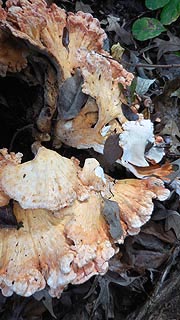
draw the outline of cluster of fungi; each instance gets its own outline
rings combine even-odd
[[[0,228],[0,285],[3,295],[10,296],[14,292],[23,296],[29,296],[40,290],[46,289],[52,297],[59,297],[68,284],[80,284],[97,274],[104,274],[108,269],[108,261],[118,250],[118,244],[123,242],[126,236],[137,234],[141,226],[149,220],[153,210],[153,199],[166,200],[170,193],[164,186],[163,179],[171,170],[168,164],[162,168],[157,164],[164,156],[163,148],[158,148],[159,140],[153,135],[153,125],[150,120],[137,113],[137,120],[133,121],[127,119],[122,110],[123,95],[120,90],[120,84],[125,88],[131,84],[133,75],[127,71],[104,50],[105,34],[98,21],[89,14],[81,12],[68,13],[54,4],[48,7],[44,0],[8,0],[5,7],[0,7],[0,77],[12,76],[27,82],[30,87],[38,84],[40,89],[37,100],[32,107],[31,118],[34,127],[33,134],[34,143],[32,148],[35,155],[34,159],[22,163],[22,153],[9,152],[5,147],[0,150],[0,207],[6,207],[11,200],[15,217],[22,225],[18,228]],[[103,169],[95,158],[86,158],[83,167],[79,165],[79,161],[74,156],[70,159],[62,156],[59,151],[62,144],[82,150],[91,148],[103,155],[106,141],[114,135],[118,138],[118,145],[121,151],[116,161],[132,172],[136,177],[132,179],[116,180],[104,173]],[[44,147],[42,143],[48,140],[52,142],[52,149]]]

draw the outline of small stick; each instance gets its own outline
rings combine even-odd
[[[30,125],[27,125],[19,129],[17,129],[12,138],[9,148],[9,152],[13,151],[12,150],[13,145],[16,138],[20,132],[30,128],[33,128],[33,124],[28,124]]]
[[[180,67],[180,64],[165,64],[167,65],[161,64],[147,64],[139,63],[135,64],[130,62],[128,62],[122,59],[118,60],[112,57],[104,55],[105,54],[100,54],[104,57],[108,59],[113,60],[119,62],[121,62],[130,66],[138,67],[153,68],[167,68]]]

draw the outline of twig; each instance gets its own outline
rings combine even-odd
[[[123,59],[118,60],[112,57],[104,55],[105,54],[100,54],[104,57],[108,59],[112,60],[126,64],[130,66],[138,67],[153,68],[167,68],[180,67],[180,64],[165,64],[167,65],[161,64],[151,64],[139,63],[133,64],[135,63],[128,62]]]
[[[17,130],[14,134],[11,141],[9,148],[9,152],[13,151],[12,150],[13,145],[15,140],[19,133],[27,129],[32,128],[33,128],[33,124],[28,124],[30,125],[27,125],[19,129],[17,129]]]
[[[165,65],[161,64],[163,65],[159,64],[147,64],[139,63],[135,64],[128,62],[124,61],[126,60],[121,59],[121,63],[122,62],[125,64],[132,66],[138,67],[153,68],[167,68],[180,67],[180,64],[167,64]]]

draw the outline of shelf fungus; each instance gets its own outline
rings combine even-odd
[[[92,148],[103,155],[106,140],[114,134],[119,134],[119,145],[122,151],[118,161],[138,176],[137,170],[133,166],[144,167],[160,162],[164,154],[162,143],[156,141],[153,132],[153,126],[150,120],[144,120],[142,115],[136,114],[137,121],[130,121],[123,110],[122,105],[125,101],[124,92],[133,80],[133,74],[127,71],[104,50],[104,43],[107,39],[107,36],[101,27],[99,21],[87,13],[80,12],[74,13],[67,13],[55,4],[48,6],[45,0],[21,0],[17,1],[7,1],[5,7],[0,6],[0,75],[5,76],[12,73],[30,86],[35,86],[37,90],[37,96],[33,103],[31,113],[28,109],[25,117],[36,128],[33,132],[36,139],[46,140],[51,139],[55,148],[59,147],[62,143],[80,149]],[[131,108],[124,106],[127,110]]]
[[[66,79],[71,76],[74,68],[77,67],[78,58],[77,50],[81,47],[86,48],[89,50],[103,51],[103,42],[107,37],[100,25],[99,21],[97,19],[93,18],[91,14],[87,14],[80,11],[75,14],[71,12],[67,14],[64,9],[59,8],[55,3],[48,7],[46,1],[42,0],[21,0],[19,1],[7,1],[5,10],[1,9],[1,14],[3,18],[1,23],[3,28],[9,31],[15,38],[25,40],[28,45],[35,49],[36,48],[41,52],[49,56],[63,73],[63,78]]]
[[[51,210],[58,210],[68,205],[71,205],[76,198],[81,199],[87,198],[87,191],[79,181],[77,177],[78,167],[75,161],[62,157],[55,152],[42,147],[40,147],[34,159],[22,164],[17,164],[11,163],[5,167],[0,174],[1,186],[2,190],[11,198],[19,202],[22,208],[26,209],[29,208],[39,208]]]
[[[108,260],[115,254],[115,250],[110,242],[108,234],[108,229],[103,219],[100,214],[99,203],[92,197],[86,202],[75,202],[73,207],[69,207],[61,212],[59,217],[54,216],[52,212],[44,209],[22,209],[17,202],[14,203],[14,213],[18,221],[22,221],[23,227],[18,230],[14,229],[1,229],[0,232],[1,243],[0,248],[0,259],[1,263],[0,276],[0,286],[4,295],[9,297],[14,292],[23,296],[29,296],[47,287],[51,296],[59,296],[63,290],[69,283],[76,284],[82,283],[88,280],[93,274],[104,274],[108,266]]]
[[[115,61],[108,60],[107,58],[94,52],[87,53],[86,50],[79,50],[79,57],[80,65],[84,82],[82,86],[82,91],[90,97],[85,105],[81,110],[77,116],[69,120],[58,119],[55,129],[55,137],[60,139],[64,143],[77,148],[92,148],[98,152],[103,153],[104,144],[108,136],[114,133],[122,132],[122,124],[126,122],[127,120],[122,111],[119,84],[121,84],[125,87],[130,84],[133,77],[133,75],[129,73],[120,65]]]
[[[121,218],[127,226],[126,232],[131,235],[136,234],[140,231],[140,227],[144,224],[150,219],[153,208],[153,204],[152,199],[159,199],[161,202],[167,199],[170,193],[168,189],[165,189],[162,180],[154,177],[150,177],[150,178],[142,180],[132,179],[121,180],[117,181],[111,189],[112,195],[109,199],[117,202],[120,208],[121,212]]]
[[[156,178],[152,178],[141,181],[136,179],[130,180],[115,181],[111,178],[105,175],[97,160],[93,159],[86,159],[84,167],[80,168],[76,159],[68,159],[63,157],[56,152],[40,146],[34,159],[30,161],[20,164],[21,154],[8,154],[6,149],[1,149],[0,168],[0,188],[9,199],[13,199],[13,211],[20,228],[0,228],[0,285],[3,295],[10,296],[14,292],[23,296],[29,296],[40,290],[46,289],[52,297],[59,297],[68,284],[79,284],[84,282],[94,275],[103,274],[108,270],[108,261],[118,250],[116,243],[122,243],[127,234],[135,234],[139,232],[141,226],[150,218],[153,208],[152,199],[157,198],[163,200],[168,197],[169,191],[164,188],[162,181]]]
[[[0,150],[0,174],[3,172],[6,167],[6,166],[17,165],[21,163],[22,155],[23,154],[19,153],[16,154],[12,152],[9,154],[8,155],[8,150],[5,148],[1,149]],[[8,204],[10,199],[10,198],[3,190],[3,189],[0,184],[0,206],[4,206]]]
[[[53,3],[49,8],[44,0],[7,1],[5,9],[0,8],[0,29],[2,33],[8,35],[12,41],[8,43],[8,49],[5,42],[1,41],[2,52],[6,50],[9,53],[4,62],[0,55],[0,62],[7,71],[14,72],[19,72],[19,76],[29,83],[39,84],[43,87],[44,93],[44,99],[40,110],[36,110],[36,123],[38,131],[51,133],[51,120],[57,109],[58,111],[58,123],[55,130],[55,145],[58,139],[67,144],[81,148],[94,147],[95,150],[102,151],[104,140],[113,131],[121,132],[121,124],[127,120],[123,114],[121,108],[121,101],[120,97],[119,82],[125,88],[130,85],[133,78],[133,74],[127,71],[116,61],[112,60],[108,52],[104,50],[104,42],[107,38],[106,34],[100,26],[100,22],[89,14],[81,12],[73,13],[67,13]],[[74,109],[78,110],[78,116],[82,117],[82,113],[85,118],[90,116],[91,120],[86,122],[87,126],[86,134],[79,126],[79,134],[76,132],[79,121],[71,124],[65,120],[70,117],[74,118],[73,114],[76,114],[76,110],[72,113],[72,104]],[[61,97],[67,97],[70,102],[71,111],[64,120],[62,113],[63,104]],[[75,90],[80,92],[80,95],[75,94],[73,103],[72,100],[72,93],[70,89],[73,79],[77,78],[77,73],[82,81],[79,81],[79,89],[75,85]],[[7,69],[13,62],[15,58],[15,66],[18,62],[20,65],[13,69]],[[41,76],[37,71],[37,63],[41,68]],[[73,141],[74,131],[77,136],[77,141]],[[88,96],[84,100],[82,92]],[[96,107],[96,116],[92,115]]]
[[[24,46],[20,44],[3,30],[0,30],[0,74],[2,77],[6,76],[7,71],[8,72],[19,72],[27,67],[27,58],[26,60],[27,51]]]

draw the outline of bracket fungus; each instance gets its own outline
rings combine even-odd
[[[20,153],[14,154],[16,153],[10,152],[12,153],[8,154],[8,151],[5,147],[4,149],[0,149],[0,174],[4,171],[5,167],[9,165],[16,165],[20,163],[23,155]],[[10,198],[3,190],[0,185],[0,206],[4,206],[8,204],[10,199]]]
[[[14,39],[4,31],[0,29],[0,74],[1,76],[5,76],[7,72],[19,72],[27,66],[27,61],[26,57],[27,53],[25,47],[26,46],[21,45]]]
[[[108,261],[118,250],[117,243],[122,243],[127,235],[138,233],[142,225],[149,220],[153,209],[153,199],[165,200],[169,194],[162,181],[154,177],[147,178],[142,181],[137,179],[115,180],[106,175],[96,159],[86,159],[82,169],[79,165],[79,161],[74,158],[68,159],[56,152],[40,146],[33,160],[21,163],[22,154],[7,153],[7,149],[0,149],[0,206],[5,206],[12,198],[14,214],[18,222],[23,222],[19,229],[6,228],[0,229],[0,285],[3,295],[10,296],[14,292],[25,297],[46,288],[52,297],[59,297],[68,284],[78,284],[86,281],[95,274],[104,274],[108,268]],[[54,4],[48,7],[44,0],[7,0],[5,9],[0,5],[0,76],[18,77],[30,86],[35,86],[38,93],[31,110],[26,110],[25,115],[37,133],[33,139],[43,141],[47,133],[55,147],[62,142],[68,146],[85,149],[91,148],[100,153],[104,153],[104,145],[108,138],[115,134],[122,150],[117,161],[141,177],[151,172],[140,168],[159,162],[163,156],[163,149],[155,150],[160,141],[154,138],[152,122],[137,114],[137,121],[129,121],[124,114],[121,106],[124,100],[123,94],[120,89],[120,84],[125,88],[131,84],[134,75],[127,71],[102,48],[107,34],[100,28],[100,23],[89,14],[79,12],[75,13],[67,13]],[[66,107],[63,102],[67,95]],[[165,172],[171,170],[166,165]],[[148,143],[152,144],[147,151]],[[162,177],[164,170],[160,170]]]
[[[0,8],[0,13],[1,23],[0,28],[4,30],[21,43],[25,41],[28,48],[38,51],[47,56],[55,66],[57,72],[62,73],[62,77],[64,80],[70,77],[79,64],[78,52],[79,48],[85,48],[89,51],[94,50],[98,52],[104,52],[103,47],[103,42],[107,37],[98,20],[93,18],[91,14],[87,14],[80,11],[75,14],[71,12],[67,13],[55,4],[48,7],[46,1],[42,0],[22,0],[18,1],[6,1],[6,9]]]
[[[52,212],[42,209],[22,209],[17,202],[14,203],[14,213],[18,221],[23,222],[23,227],[18,230],[14,229],[6,229],[0,230],[1,245],[0,256],[1,263],[0,278],[0,286],[4,295],[9,297],[14,292],[23,296],[29,296],[38,291],[44,289],[46,285],[51,296],[59,296],[64,288],[70,283],[77,284],[87,281],[92,275],[106,272],[108,264],[108,260],[113,256],[115,252],[109,240],[107,227],[100,216],[99,204],[93,198],[87,202],[79,203],[72,208],[63,209],[59,217],[55,217]],[[87,208],[90,215],[87,215]]]
[[[22,208],[27,209],[39,208],[51,210],[57,210],[69,205],[77,198],[86,198],[86,190],[79,184],[77,176],[77,167],[76,163],[69,159],[62,157],[55,152],[42,147],[40,147],[34,160],[21,164],[8,164],[0,174],[1,186],[4,192],[11,198],[19,202]]]
[[[17,221],[22,223],[22,227],[17,230],[5,228],[0,229],[1,246],[0,255],[1,266],[0,271],[0,287],[4,295],[9,296],[14,292],[20,295],[29,296],[46,287],[51,296],[59,296],[69,283],[76,284],[83,283],[96,274],[104,274],[108,268],[108,261],[118,250],[115,244],[124,240],[125,236],[139,232],[139,228],[150,218],[153,208],[152,199],[158,197],[161,201],[168,197],[169,191],[165,189],[162,182],[156,178],[152,178],[142,181],[136,179],[132,180],[113,181],[109,176],[105,177],[103,170],[96,159],[87,159],[83,168],[79,168],[77,160],[66,159],[54,151],[40,147],[34,159],[19,165],[20,155],[7,155],[7,151],[1,151],[2,157],[1,161],[0,186],[5,195],[14,200],[13,208]],[[110,200],[116,201],[119,208],[119,217],[116,216],[122,228],[118,238],[114,238],[110,226],[111,222],[106,220],[103,211],[105,198],[111,194]]]
[[[77,148],[92,148],[99,153],[103,153],[105,143],[108,137],[115,133],[120,135],[120,147],[123,143],[123,152],[121,164],[126,166],[136,174],[132,166],[149,166],[147,160],[155,164],[163,158],[163,149],[154,144],[153,127],[149,120],[142,120],[143,115],[139,115],[137,122],[129,121],[124,114],[121,106],[124,101],[124,97],[119,85],[125,88],[130,85],[134,75],[127,71],[104,50],[103,45],[107,37],[100,25],[99,21],[88,14],[82,12],[68,13],[54,4],[48,7],[44,0],[23,0],[18,1],[7,1],[5,9],[0,7],[0,31],[2,35],[0,42],[3,51],[8,51],[6,57],[0,55],[0,62],[5,76],[6,71],[13,73],[19,71],[19,77],[26,81],[40,86],[44,92],[43,97],[34,103],[34,108],[31,119],[39,131],[35,133],[36,139],[46,139],[46,132],[52,140],[56,148],[62,143]],[[64,116],[62,110],[66,106],[62,104],[66,96],[68,101],[70,112]],[[153,145],[145,156],[146,141],[151,141]],[[38,63],[42,64],[43,76],[38,74]],[[74,87],[75,93],[67,88],[72,87],[72,83],[75,83]],[[128,134],[131,134],[132,144],[127,140]],[[137,157],[136,146],[141,155]],[[137,131],[134,136],[133,130]],[[53,118],[57,112],[57,117]]]
[[[40,132],[46,133],[50,133],[51,120],[56,110],[59,90],[64,81],[72,76],[79,65],[78,51],[80,47],[88,49],[86,51],[95,50],[99,52],[103,52],[103,40],[107,37],[104,31],[100,28],[100,24],[98,20],[93,18],[92,15],[79,12],[75,14],[66,12],[53,3],[49,8],[45,0],[34,0],[30,1],[26,0],[21,1],[6,1],[6,9],[0,8],[0,29],[2,33],[8,34],[17,45],[11,50],[12,44],[8,49],[5,42],[1,41],[2,52],[7,51],[12,61],[6,58],[0,56],[0,63],[3,67],[3,73],[6,74],[6,71],[14,72],[24,70],[18,75],[28,82],[40,83],[44,91],[44,99],[42,103],[41,110],[37,110],[38,114],[36,124]],[[37,71],[37,62],[39,68],[42,63],[42,69],[44,73],[44,79],[41,79]],[[19,59],[19,64],[18,71],[15,67],[10,69],[9,65],[13,63],[15,58],[15,66]]]
[[[102,144],[103,136],[107,128],[104,129],[108,122],[113,121],[117,118],[121,123],[127,119],[122,115],[121,102],[119,99],[120,93],[118,86],[119,82],[125,87],[131,83],[133,75],[124,69],[119,63],[108,58],[109,54],[103,50],[103,42],[107,37],[104,31],[100,27],[100,23],[89,14],[78,12],[76,14],[70,13],[66,14],[64,10],[59,8],[54,3],[48,8],[44,0],[32,1],[24,0],[26,1],[7,1],[6,8],[1,8],[1,13],[3,18],[0,24],[0,29],[11,35],[12,39],[21,45],[26,41],[26,65],[32,65],[33,55],[42,59],[42,57],[51,62],[51,68],[55,70],[55,75],[48,76],[51,78],[56,77],[56,81],[48,80],[53,84],[45,90],[50,90],[55,96],[50,104],[51,119],[56,109],[58,100],[58,91],[65,80],[71,78],[79,67],[83,75],[84,83],[82,90],[95,100],[94,104],[98,106],[99,122],[90,125],[92,126],[96,124],[96,128],[90,131],[93,137],[83,143],[78,140],[78,145],[84,144],[88,147],[96,144],[97,136],[99,135],[100,144]],[[40,124],[43,122],[42,115],[46,118],[48,113],[44,105],[41,116],[37,124],[39,130],[45,132],[46,126]],[[62,136],[59,129],[55,134],[60,140]],[[99,94],[103,87],[103,94]],[[118,127],[118,120],[115,125]],[[69,145],[71,142],[68,137]],[[49,133],[49,126],[47,130]]]
[[[121,213],[121,218],[127,226],[127,233],[131,235],[136,234],[140,231],[140,227],[144,224],[150,219],[153,208],[153,204],[152,199],[158,199],[162,201],[168,198],[169,194],[169,190],[165,189],[162,180],[152,177],[143,180],[131,179],[121,180],[117,181],[111,189],[112,194],[110,199],[116,201],[120,207]]]
[[[127,72],[118,63],[112,62],[106,58],[94,52],[87,53],[85,50],[81,50],[79,55],[80,65],[82,68],[82,74],[84,82],[82,86],[82,91],[91,97],[91,98],[80,112],[75,118],[68,121],[62,120],[58,120],[56,125],[55,132],[56,139],[58,138],[63,142],[71,146],[78,148],[92,148],[98,152],[103,153],[104,144],[107,137],[115,131],[120,132],[122,131],[121,124],[127,120],[123,114],[121,107],[120,92],[118,84],[120,83],[125,86],[130,84],[134,76]],[[114,71],[116,65],[116,73]]]

